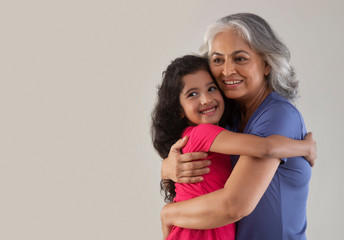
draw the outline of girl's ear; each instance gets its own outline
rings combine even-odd
[[[180,119],[182,119],[186,117],[184,110],[180,105],[179,111],[180,109]]]

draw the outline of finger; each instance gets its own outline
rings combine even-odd
[[[316,157],[312,154],[310,154],[312,155],[305,159],[309,162],[309,163],[312,168],[314,166]]]
[[[202,159],[206,157],[207,157],[207,153],[203,152],[192,152],[190,153],[186,153],[182,155],[181,156],[180,161],[183,162],[188,162],[196,160]]]
[[[309,132],[305,135],[304,140],[308,140],[312,139],[312,134],[313,133]]]
[[[201,169],[192,170],[186,171],[182,171],[180,174],[179,178],[190,177],[199,177],[203,175],[207,174],[211,171],[210,170],[209,168],[203,168]]]
[[[185,162],[181,164],[180,165],[180,170],[183,171],[188,171],[193,170],[202,169],[209,166],[211,163],[211,161],[209,160],[200,160],[202,161]]]
[[[198,177],[185,177],[180,179],[180,183],[198,183],[203,181],[204,179],[204,178],[200,176]]]
[[[188,136],[187,136],[183,137],[184,138],[178,140],[176,143],[171,146],[171,151],[178,151],[179,153],[180,149],[181,149],[186,145],[188,138]]]

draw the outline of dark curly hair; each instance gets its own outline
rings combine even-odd
[[[161,85],[158,85],[157,102],[152,113],[152,123],[151,130],[153,146],[163,159],[167,158],[171,147],[182,135],[184,129],[189,125],[186,118],[180,117],[183,110],[180,103],[179,97],[184,85],[182,78],[186,75],[194,73],[200,70],[204,70],[208,72],[216,84],[217,84],[211,73],[207,59],[199,56],[188,55],[173,60],[163,73],[163,77]],[[172,202],[176,194],[175,191],[174,181],[167,179],[163,179],[161,182],[161,192],[164,192],[165,202]],[[225,110],[225,116],[221,119],[222,126],[225,123],[229,123],[227,120],[232,118],[227,113],[229,112]],[[229,103],[226,99],[226,106]]]

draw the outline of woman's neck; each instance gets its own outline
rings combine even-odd
[[[258,108],[269,94],[272,92],[270,88],[264,88],[264,89],[256,94],[250,99],[245,100],[247,101],[239,102],[239,105],[240,103],[242,109],[241,114],[242,114],[241,118],[242,120],[239,128],[240,132],[243,132],[248,122],[252,115]]]

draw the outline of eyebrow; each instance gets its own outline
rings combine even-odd
[[[184,93],[184,96],[188,94],[189,92],[194,91],[199,89],[197,88],[192,88],[190,89]],[[213,84],[216,85],[214,81],[209,82],[206,86],[209,86]]]
[[[233,56],[239,53],[244,53],[250,55],[247,51],[243,50],[238,50],[233,52],[229,55]],[[218,52],[213,52],[211,55],[211,57],[215,55],[219,56],[223,56],[226,55]]]

